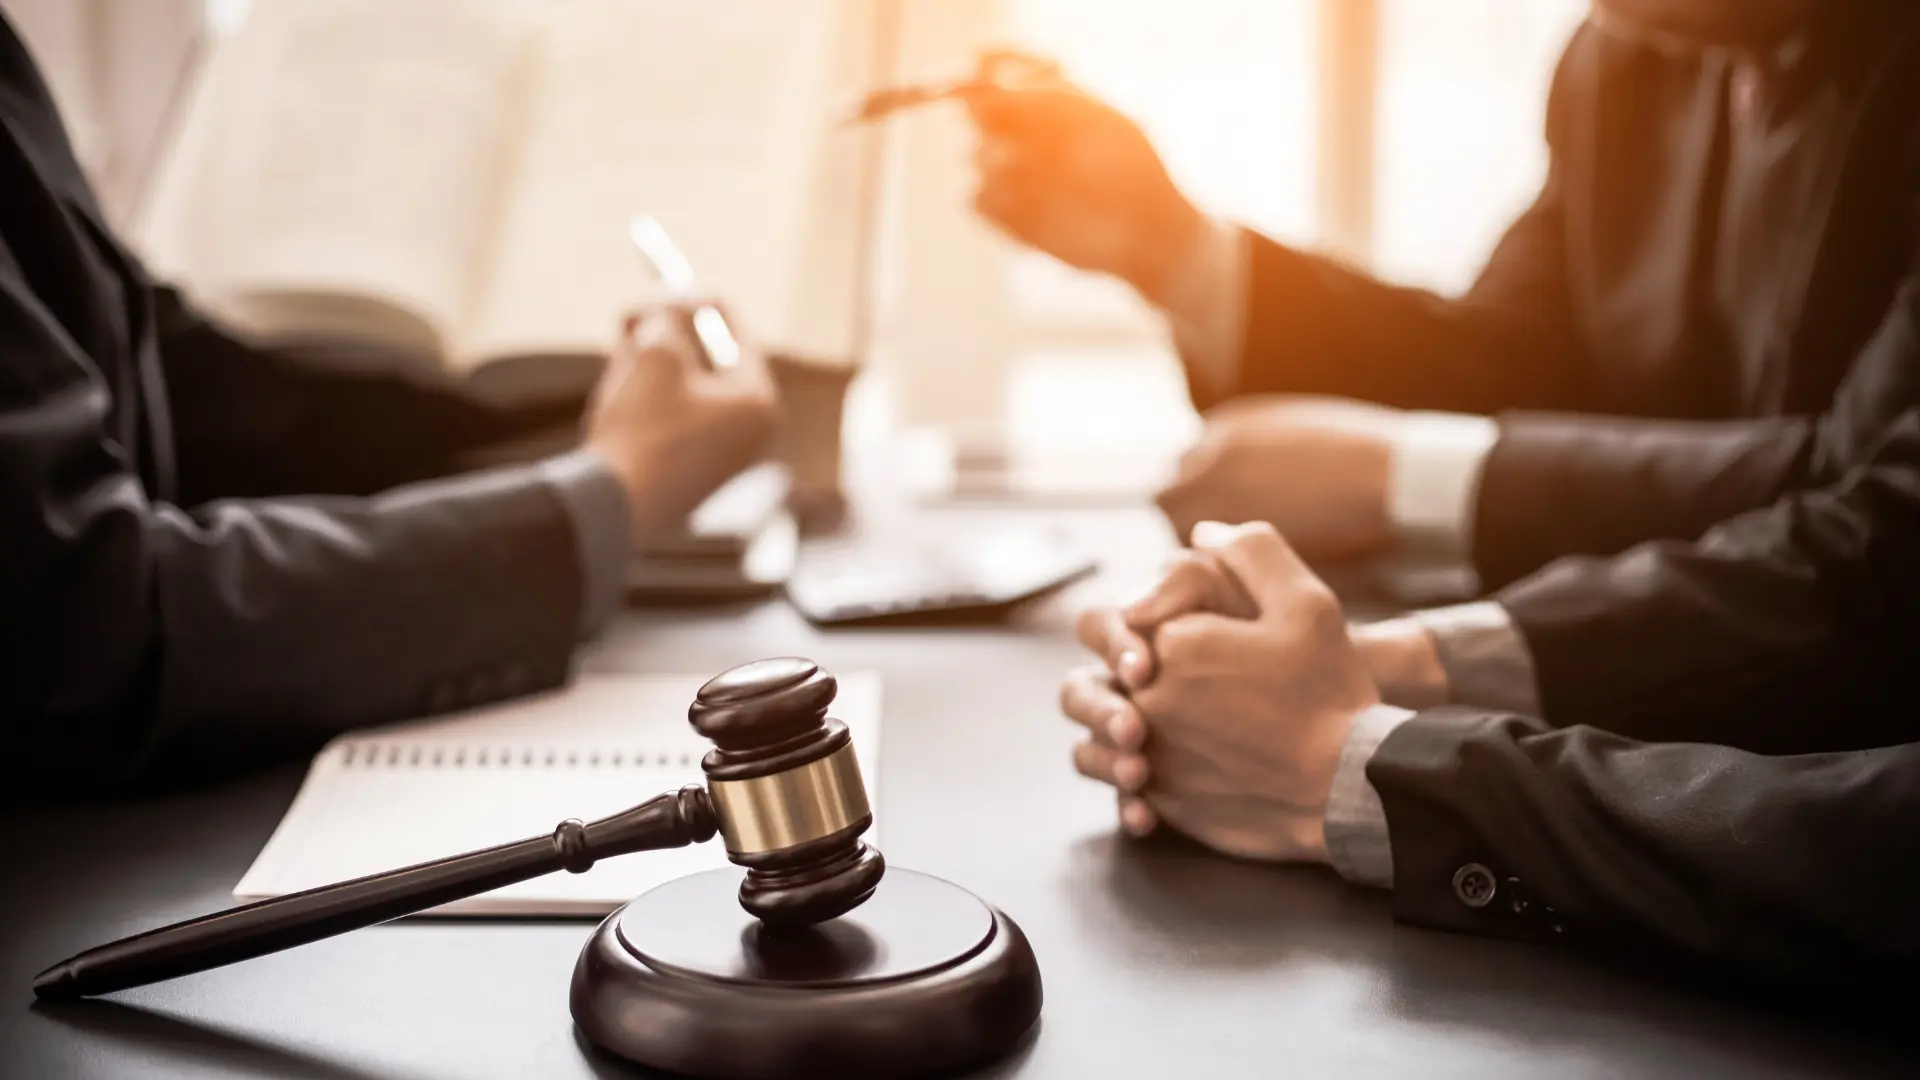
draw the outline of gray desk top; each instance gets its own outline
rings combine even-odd
[[[884,837],[888,860],[959,881],[1012,914],[1030,936],[1046,978],[1047,1002],[1037,1037],[987,1075],[1034,1077],[1254,1076],[1427,1077],[1912,1075],[1912,1050],[1814,1018],[1763,1009],[1585,956],[1404,928],[1391,922],[1386,897],[1346,886],[1325,871],[1234,863],[1177,843],[1136,845],[1113,838],[1110,799],[1066,766],[1072,733],[1053,708],[1057,675],[1077,657],[1054,609],[1006,630],[816,632],[777,602],[716,610],[634,613],[582,660],[589,669],[706,672],[764,655],[801,652],[836,670],[874,669],[885,676]],[[567,1011],[567,980],[590,923],[406,921],[96,1002],[30,1009],[30,975],[55,959],[112,937],[217,908],[273,827],[303,772],[298,762],[205,789],[124,803],[17,809],[0,812],[0,926],[0,1076],[278,1076],[327,1079],[635,1076],[577,1045]]]

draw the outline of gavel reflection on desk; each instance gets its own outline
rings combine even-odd
[[[701,761],[707,786],[687,786],[589,824],[572,818],[541,836],[246,905],[144,933],[84,952],[40,973],[33,987],[42,1000],[92,996],[230,964],[404,916],[554,871],[584,872],[604,858],[723,838],[729,860],[747,871],[735,890],[736,871],[711,870],[659,886],[607,917],[584,948],[574,973],[570,1004],[582,1034],[603,1050],[655,1067],[703,1077],[814,1075],[906,1076],[946,1071],[991,1059],[1018,1042],[1037,1018],[1042,998],[1038,967],[1022,932],[1006,915],[951,883],[907,870],[888,876],[884,857],[861,839],[873,820],[849,730],[826,714],[838,688],[833,676],[804,658],[778,658],[739,666],[705,683],[688,713],[691,725],[716,745]]]

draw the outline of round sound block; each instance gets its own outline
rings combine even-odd
[[[1043,994],[1037,964],[1025,937],[1011,919],[955,884],[907,870],[890,869],[870,899],[846,915],[811,927],[771,927],[742,911],[736,896],[741,874],[729,869],[696,874],[655,888],[606,918],[583,949],[572,980],[571,1011],[582,1034],[600,1049],[647,1066],[695,1076],[721,1078],[839,1077],[900,1078],[947,1072],[986,1062],[1007,1051],[1029,1030],[1039,1014]]]

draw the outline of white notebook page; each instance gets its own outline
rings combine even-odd
[[[454,715],[343,735],[322,749],[279,826],[233,892],[245,901],[280,895],[550,832],[569,816],[590,821],[686,784],[703,782],[699,760],[712,747],[687,724],[686,712],[705,676],[611,675],[584,675],[557,692]],[[602,915],[660,883],[694,872],[728,865],[718,837],[704,844],[606,859],[582,875],[557,872],[434,909],[436,915]],[[839,693],[828,713],[849,727],[877,822],[880,680],[870,672],[838,676]]]

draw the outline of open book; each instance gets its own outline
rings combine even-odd
[[[320,751],[283,820],[233,892],[242,901],[277,896],[542,834],[571,816],[590,821],[687,784],[703,783],[700,759],[713,747],[686,722],[687,708],[705,677],[586,674],[566,689],[468,712],[339,736]],[[584,874],[554,873],[436,908],[437,915],[603,915],[644,891],[685,874],[729,865],[718,839],[704,844],[602,860]],[[847,724],[878,821],[881,682],[873,673],[838,675],[839,690],[829,714]],[[877,827],[865,838],[877,844]]]
[[[594,377],[624,309],[660,290],[629,243],[625,223],[637,212],[659,219],[749,336],[768,347],[833,359],[853,352],[869,132],[832,125],[834,110],[869,82],[874,0],[275,0],[256,4],[241,29],[212,53],[136,231],[146,258],[238,330],[266,343],[347,342],[418,362],[422,372],[464,380],[482,397],[515,401],[580,390]]]

